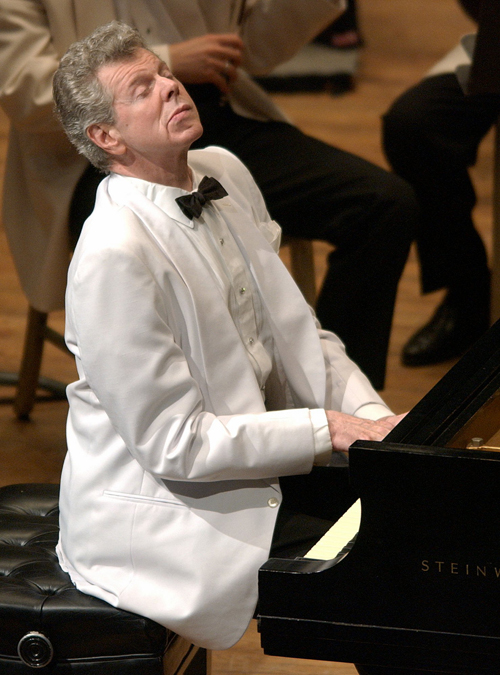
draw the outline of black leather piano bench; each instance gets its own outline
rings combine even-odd
[[[42,674],[115,675],[208,675],[210,655],[151,620],[116,608],[98,599],[79,592],[58,564],[55,548],[58,538],[58,485],[36,483],[4,486],[0,491],[0,675],[26,675],[37,672]]]

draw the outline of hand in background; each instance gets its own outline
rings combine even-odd
[[[171,70],[175,77],[185,84],[192,84],[211,83],[215,85],[224,93],[228,93],[230,83],[234,81],[237,75],[237,68],[240,64],[242,59],[243,43],[239,35],[231,34],[211,34],[198,37],[170,45]]]

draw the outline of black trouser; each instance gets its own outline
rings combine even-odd
[[[472,284],[487,289],[487,258],[483,243],[473,224],[472,213],[477,198],[467,169],[475,163],[480,142],[497,118],[500,111],[500,96],[465,96],[454,73],[428,77],[406,92],[396,100],[383,119],[383,141],[386,155],[394,170],[413,186],[419,203],[421,216],[417,232],[417,245],[421,265],[422,291],[429,292],[442,288],[465,287]]]
[[[219,106],[220,96],[215,87],[200,85],[188,88],[198,106],[204,129],[203,137],[193,146],[220,145],[234,152],[249,168],[264,196],[271,216],[279,223],[286,234],[303,238],[326,240],[337,248],[329,257],[329,266],[316,307],[318,317],[324,328],[334,331],[345,343],[348,354],[368,376],[376,389],[383,389],[386,361],[397,285],[405,263],[416,220],[416,208],[411,188],[401,179],[362,159],[307,136],[291,125],[279,122],[260,122],[236,115],[228,105]],[[90,169],[80,183],[75,194],[75,202],[85,202],[88,198],[82,195],[87,189],[92,199],[95,192],[95,177]],[[90,207],[74,207],[77,236],[82,217]]]

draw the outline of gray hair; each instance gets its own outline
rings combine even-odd
[[[114,21],[97,29],[89,36],[73,44],[62,58],[54,77],[53,90],[56,112],[71,143],[97,168],[107,173],[110,167],[111,159],[107,152],[91,141],[87,135],[87,129],[93,124],[114,124],[113,96],[109,90],[101,84],[98,78],[98,70],[107,64],[129,59],[141,48],[147,48],[138,31],[121,22]]]

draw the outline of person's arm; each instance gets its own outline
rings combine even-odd
[[[247,2],[248,9],[244,14],[239,32],[245,45],[243,56],[243,66],[250,74],[259,75],[268,73],[278,65],[288,60],[302,47],[308,43],[345,10],[346,4],[345,0],[274,0],[267,2],[258,0],[254,2]]]
[[[168,64],[173,74],[184,84],[195,84],[210,83],[215,85],[224,93],[228,93],[231,83],[237,78],[237,70],[242,60],[243,42],[237,34],[227,33],[229,34],[210,34],[197,37],[168,46],[168,52],[163,54],[161,49],[156,50]]]
[[[53,113],[52,82],[53,75],[58,66],[59,60],[51,37],[48,19],[41,2],[34,0],[3,0],[0,4],[0,104],[10,119],[11,123],[20,129],[32,132],[59,132],[64,137],[62,130]]]
[[[381,412],[387,412],[387,408],[381,406],[381,410],[375,410],[371,411],[374,417],[358,417],[336,411],[326,410],[311,410],[311,420],[313,424],[315,439],[315,454],[314,465],[323,466],[345,464],[347,460],[349,447],[355,440],[382,440],[399,422],[407,414],[377,417]]]
[[[278,64],[291,58],[299,48],[306,44],[346,8],[343,0],[274,0],[271,2],[261,2],[247,3],[247,10],[242,16],[242,24],[236,28],[240,33],[209,34],[172,44],[153,46],[159,56],[165,60],[176,77],[185,84],[213,83],[224,93],[228,93],[231,84],[237,77],[237,68],[241,65],[252,74],[260,74],[271,71]]]
[[[333,450],[339,452],[347,452],[351,444],[358,440],[380,441],[394,428],[405,415],[392,415],[375,420],[364,419],[335,411],[326,411],[326,413]]]
[[[164,479],[206,481],[270,478],[279,475],[306,473],[311,470],[314,459],[313,427],[309,409],[257,412],[253,414],[215,415],[206,409],[201,388],[191,374],[188,362],[172,330],[174,307],[168,300],[176,295],[159,286],[154,275],[140,256],[112,243],[104,249],[78,260],[76,275],[69,283],[67,299],[68,333],[70,345],[75,334],[74,348],[96,401],[95,405],[102,408],[136,460],[150,472]]]
[[[306,408],[244,414],[216,415],[205,410],[202,392],[190,372],[188,363],[170,328],[164,293],[140,256],[112,246],[79,262],[77,272],[69,287],[67,299],[68,335],[75,335],[74,348],[98,406],[104,409],[117,433],[122,437],[130,452],[145,469],[163,479],[205,481],[258,479],[309,472],[321,453],[321,442],[327,451],[346,452],[355,439],[381,440],[398,420],[387,419],[374,422],[339,412],[310,410]],[[319,414],[326,415],[329,437],[318,440],[315,435]]]

